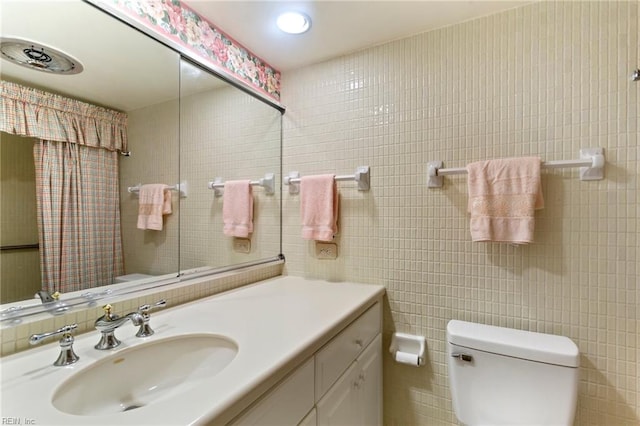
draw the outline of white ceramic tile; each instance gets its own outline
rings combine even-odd
[[[371,165],[371,191],[358,193],[353,183],[340,183],[339,257],[333,261],[315,259],[312,243],[300,239],[299,197],[283,194],[283,244],[287,273],[309,277],[375,283],[388,287],[388,305],[385,314],[385,338],[394,330],[427,335],[428,366],[417,370],[384,360],[385,425],[456,424],[449,395],[444,339],[446,323],[452,318],[564,335],[574,339],[582,352],[580,388],[576,425],[637,424],[640,420],[640,377],[637,366],[640,292],[638,236],[640,175],[638,137],[640,83],[629,82],[629,74],[640,65],[638,2],[541,2],[382,45],[283,74],[282,102],[288,107],[284,119],[283,171],[299,170],[302,174],[350,173],[359,165]],[[604,146],[608,162],[604,181],[580,182],[577,169],[543,172],[544,209],[536,214],[535,244],[524,247],[471,243],[468,230],[466,182],[463,176],[445,178],[444,189],[426,188],[426,162],[441,158],[447,167],[461,167],[474,160],[536,154],[545,160],[576,159],[581,147]]]

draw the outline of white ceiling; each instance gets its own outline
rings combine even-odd
[[[184,2],[219,28],[277,69],[283,71],[315,63],[389,41],[491,14],[525,4],[532,1],[462,1],[458,0],[436,1],[429,0],[417,1],[373,1],[369,0],[351,1],[322,0],[308,1],[254,1],[232,0],[221,1],[201,0],[184,0]],[[280,13],[291,10],[305,13],[313,19],[311,29],[303,35],[287,35],[277,29],[274,22]]]
[[[84,72],[74,75],[57,75],[29,69],[4,60],[0,61],[0,72],[3,78],[81,100],[124,111],[129,111],[177,97],[179,93],[177,85],[179,74],[179,64],[178,55],[138,32],[107,16],[101,11],[79,0],[67,1],[49,1],[0,0],[0,30],[3,37],[23,38],[59,49],[77,59],[84,65]]]
[[[0,61],[0,72],[3,78],[123,111],[129,111],[177,97],[180,68],[177,54],[80,0],[0,0],[0,32],[3,37],[25,38],[60,49],[78,59],[84,65],[84,71],[76,75],[53,75],[21,67],[4,60]],[[185,0],[188,5],[207,18],[215,25],[276,68],[282,71],[315,63],[370,46],[503,10],[526,3],[517,1],[288,1]],[[279,12],[290,9],[303,11],[313,19],[311,31],[302,35],[285,35],[275,28],[275,20]],[[196,72],[192,80],[200,78]]]

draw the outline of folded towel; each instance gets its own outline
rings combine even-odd
[[[332,241],[334,236],[338,230],[337,226],[338,210],[338,196],[335,175],[318,175],[314,176],[305,176],[301,178],[300,187],[301,220],[302,222],[302,239],[322,241]]]
[[[534,221],[534,210],[544,208],[541,186],[540,173],[541,162],[539,157],[525,157],[523,158],[499,159],[472,163],[467,166],[469,199],[468,208],[471,215],[470,228],[473,241],[484,241],[507,242],[517,244],[526,244],[533,241]]]
[[[172,206],[171,191],[168,190],[168,186],[163,184],[149,184],[142,185],[139,191],[139,205],[137,226],[139,229],[162,230],[163,226],[163,215],[172,214]]]
[[[223,229],[224,235],[234,237],[248,238],[253,231],[253,202],[252,187],[249,180],[240,180],[236,181],[226,181],[224,184],[223,207],[223,221],[224,225]]]

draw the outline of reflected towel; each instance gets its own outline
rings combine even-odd
[[[224,185],[223,204],[223,229],[224,235],[233,237],[248,238],[253,231],[253,198],[250,180],[238,180],[236,181],[226,181]]]
[[[470,223],[470,229],[473,241],[480,242],[492,241],[497,242],[506,242],[516,244],[527,244],[533,242],[534,222],[534,210],[544,208],[544,203],[541,187],[540,173],[541,163],[540,158],[534,157],[516,158],[491,160],[472,163],[467,166],[469,199],[468,210],[471,216]]]
[[[139,195],[139,204],[137,228],[145,230],[163,230],[163,215],[172,214],[172,204],[171,191],[168,190],[168,186],[164,184],[149,184],[140,186]]]
[[[301,178],[300,187],[301,218],[302,226],[302,239],[321,241],[332,241],[334,236],[338,231],[337,225],[338,213],[338,199],[337,186],[335,180],[335,175],[327,175],[305,176]]]

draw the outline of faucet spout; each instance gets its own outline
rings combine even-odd
[[[142,324],[142,316],[137,312],[133,312],[123,316],[119,316],[115,314],[106,314],[99,318],[95,322],[95,328],[99,331],[103,333],[107,332],[111,332],[118,328],[130,320],[134,325],[139,326]]]
[[[111,313],[112,306],[107,304],[104,308],[105,314],[97,319],[94,324],[96,329],[101,332],[101,341],[93,347],[99,350],[105,350],[112,349],[120,345],[121,343],[115,336],[114,332],[118,328],[129,321],[131,321],[135,326],[139,326],[143,324],[143,316],[138,312],[132,312],[124,316],[120,316]]]

